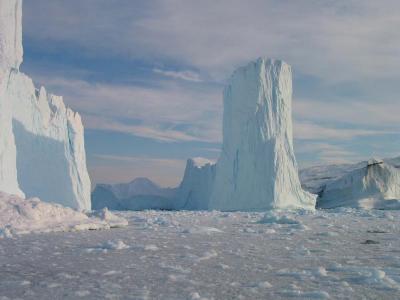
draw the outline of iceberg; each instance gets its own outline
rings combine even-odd
[[[8,1],[4,0],[0,0],[0,129],[0,190],[21,196],[24,195],[19,187],[17,179],[16,158],[16,149],[12,127],[12,102],[6,94],[10,79],[10,74],[13,70],[17,70],[22,62],[22,56],[23,52],[22,45],[21,6],[22,4],[20,0]]]
[[[371,159],[360,167],[352,171],[340,178],[326,184],[320,191],[317,206],[319,208],[325,208],[348,207],[368,209],[400,209],[400,171],[393,166],[386,163],[382,160],[376,159]]]
[[[207,159],[198,157],[196,158],[188,159],[185,170],[183,179],[178,189],[178,194],[177,198],[179,202],[179,208],[187,210],[207,210],[209,205],[208,201],[209,201],[214,184],[216,167],[215,163]]]
[[[292,119],[292,78],[291,67],[283,61],[260,58],[258,60],[236,70],[231,77],[227,86],[224,91],[223,140],[222,151],[216,167],[216,176],[213,191],[210,198],[209,209],[228,211],[255,211],[275,209],[294,209],[298,208],[315,209],[316,197],[302,189],[299,178],[297,165],[293,148]]]
[[[320,194],[327,185],[344,177],[357,169],[361,169],[368,165],[368,161],[363,161],[355,163],[332,164],[324,165],[318,165],[304,168],[299,171],[300,180],[302,185],[305,190],[311,193],[316,194]],[[384,163],[393,167],[400,170],[400,157],[395,157],[393,158],[387,158],[383,159]]]
[[[44,87],[36,89],[31,79],[19,71],[19,67],[22,62],[22,0],[0,0],[0,124],[2,128],[0,135],[0,190],[15,195],[31,197],[38,197],[45,202],[55,202],[79,210],[91,210],[90,191],[90,179],[87,171],[84,141],[84,130],[80,115],[64,105],[62,97],[56,96],[47,92]]]

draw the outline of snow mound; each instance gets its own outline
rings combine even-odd
[[[116,215],[112,213],[106,208],[97,211],[93,211],[88,214],[90,217],[94,217],[102,220],[107,222],[110,226],[112,228],[124,227],[128,225],[128,221],[124,218]]]
[[[109,250],[122,250],[130,248],[130,246],[126,245],[122,240],[118,240],[116,241],[108,241],[105,243],[101,245],[101,248]]]
[[[108,212],[101,212],[97,215],[93,214],[90,216],[78,211],[56,204],[46,203],[37,198],[23,199],[19,197],[0,192],[0,236],[6,237],[10,237],[15,234],[18,235],[22,234],[37,233],[67,231],[94,230],[125,226],[128,224],[126,220],[116,216]]]
[[[320,193],[317,206],[323,208],[348,207],[370,209],[400,209],[400,170],[378,159],[371,159],[361,167],[326,185]]]
[[[304,191],[301,186],[293,146],[292,119],[292,78],[291,67],[283,61],[259,58],[258,60],[236,70],[232,76],[224,92],[223,139],[223,143],[221,155],[217,163],[215,184],[210,201],[209,208],[226,211],[257,211],[282,208],[286,209],[296,208],[315,209],[316,196]]]
[[[223,231],[219,229],[214,227],[202,226],[193,226],[192,228],[188,228],[183,230],[182,233],[195,234],[206,234],[208,235],[216,233],[223,233]]]

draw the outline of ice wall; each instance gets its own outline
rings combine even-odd
[[[10,72],[17,72],[22,61],[22,52],[21,7],[21,0],[0,0],[0,130],[0,190],[12,194],[23,196],[22,192],[19,188],[17,179],[16,158],[16,150],[14,138],[12,131],[12,105],[11,100],[7,95],[7,89],[10,79]]]
[[[315,207],[316,197],[302,190],[299,179],[297,165],[293,149],[292,124],[292,78],[291,67],[282,61],[275,60],[260,59],[236,70],[232,76],[224,92],[223,139],[222,151],[217,165],[215,182],[208,209],[215,209],[227,211],[238,210],[266,210],[276,208],[304,208],[311,209]]]
[[[0,190],[8,193],[21,194],[19,188],[29,197],[38,197],[45,201],[54,202],[77,209],[89,210],[91,206],[90,197],[90,181],[86,166],[86,158],[84,144],[84,131],[80,116],[64,105],[62,98],[48,93],[43,87],[37,90],[29,77],[19,71],[19,66],[22,61],[22,43],[21,24],[22,4],[20,0],[0,0],[0,63],[1,69],[0,96],[0,124],[2,129],[0,133]]]

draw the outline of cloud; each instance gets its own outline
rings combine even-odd
[[[315,142],[299,145],[296,149],[297,154],[306,154],[313,153],[313,159],[305,161],[301,164],[303,168],[304,167],[312,166],[318,164],[331,164],[354,163],[368,158],[361,155],[353,151],[349,150],[342,146],[327,143]]]
[[[170,82],[164,82],[154,87],[133,86],[116,84],[90,83],[86,81],[61,78],[37,77],[39,81],[54,92],[63,95],[67,104],[82,114],[85,127],[92,129],[108,130],[133,134],[141,137],[145,137],[162,141],[192,141],[219,142],[221,138],[222,101],[219,89],[212,88],[196,90]]]
[[[83,121],[86,129],[106,130],[125,133],[131,134],[140,137],[148,138],[164,142],[187,141],[199,141],[203,140],[199,137],[196,137],[177,130],[165,129],[158,128],[154,124],[152,128],[151,125],[146,126],[140,125],[129,125],[121,123],[116,120],[109,118],[99,117],[91,115],[84,115]],[[209,141],[207,138],[205,141]]]
[[[400,131],[375,130],[359,129],[348,129],[344,128],[332,127],[323,126],[309,122],[295,122],[294,129],[294,136],[296,139],[307,140],[350,140],[356,137],[368,136],[372,136],[392,134],[400,134]]]
[[[296,139],[306,143],[319,144],[320,148],[309,148],[308,153],[316,154],[312,157],[325,162],[342,158],[358,160],[353,149],[349,150],[348,142],[362,139],[371,153],[378,138],[382,143],[382,149],[390,147],[393,152],[399,144],[389,136],[398,133],[400,126],[399,80],[400,58],[399,14],[400,2],[396,0],[378,1],[350,0],[327,1],[301,0],[296,1],[266,0],[243,1],[239,0],[156,0],[152,1],[124,0],[115,1],[98,0],[65,1],[59,0],[37,0],[24,2],[24,36],[34,50],[46,58],[55,53],[62,59],[63,51],[73,54],[71,60],[85,61],[87,68],[102,61],[111,66],[116,59],[120,68],[145,68],[146,78],[141,78],[139,83],[130,79],[127,69],[120,76],[117,69],[110,75],[102,74],[102,82],[95,82],[90,74],[91,70],[79,70],[83,75],[71,73],[70,79],[53,76],[55,70],[47,70],[43,77],[33,76],[52,91],[65,96],[66,103],[82,113],[86,128],[117,131],[166,142],[180,141],[191,142],[195,141],[220,142],[222,133],[222,86],[209,84],[210,79],[218,83],[225,80],[236,67],[260,56],[265,56],[284,59],[293,66],[295,82],[294,115],[295,122],[294,131]],[[59,76],[66,76],[66,70],[59,68]],[[321,147],[335,142],[343,144],[338,146]],[[43,11],[47,11],[46,18],[40,17]]]
[[[156,68],[154,68],[153,71],[155,73],[160,74],[164,76],[169,77],[176,79],[178,79],[195,82],[201,82],[203,81],[198,73],[197,73],[190,71],[169,71],[163,70]]]
[[[297,1],[263,0],[245,1],[235,0],[215,1],[211,0],[197,1],[177,0],[133,1],[121,0],[118,5],[106,0],[63,1],[59,0],[38,0],[25,2],[25,34],[43,47],[49,47],[49,41],[60,41],[64,44],[73,44],[80,48],[82,55],[111,55],[137,59],[179,61],[210,73],[224,79],[235,67],[259,56],[267,56],[284,59],[293,65],[295,70],[332,81],[340,81],[357,78],[361,80],[367,78],[383,79],[398,76],[400,61],[398,54],[400,43],[399,35],[400,19],[397,14],[400,4],[397,0],[387,0],[384,5],[378,1],[348,0],[328,1],[315,1],[301,0]],[[47,18],[37,18],[44,9],[48,12]]]
[[[293,101],[294,109],[294,114],[297,119],[313,121],[314,122],[324,122],[350,124],[366,127],[383,128],[399,128],[400,124],[400,120],[398,116],[400,113],[400,102],[387,100],[365,101],[346,99],[338,99],[335,101],[329,101],[302,99],[296,99]]]

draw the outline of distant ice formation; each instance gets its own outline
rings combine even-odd
[[[90,179],[87,171],[85,154],[83,128],[80,116],[64,105],[62,98],[48,93],[44,88],[36,89],[31,79],[19,71],[19,67],[22,62],[22,0],[0,0],[0,158],[0,191],[21,196],[36,197],[48,202],[56,202],[65,206],[81,210],[91,210],[90,191]]]
[[[369,209],[400,209],[400,170],[378,159],[372,159],[364,163],[360,167],[350,172],[342,177],[327,184],[322,188],[319,195],[318,204],[319,208],[351,207]]]
[[[181,184],[178,189],[178,193],[177,198],[179,202],[179,208],[189,210],[207,210],[209,206],[208,200],[209,201],[214,184],[216,167],[214,162],[203,158],[195,158],[191,159],[188,159],[183,179]]]

